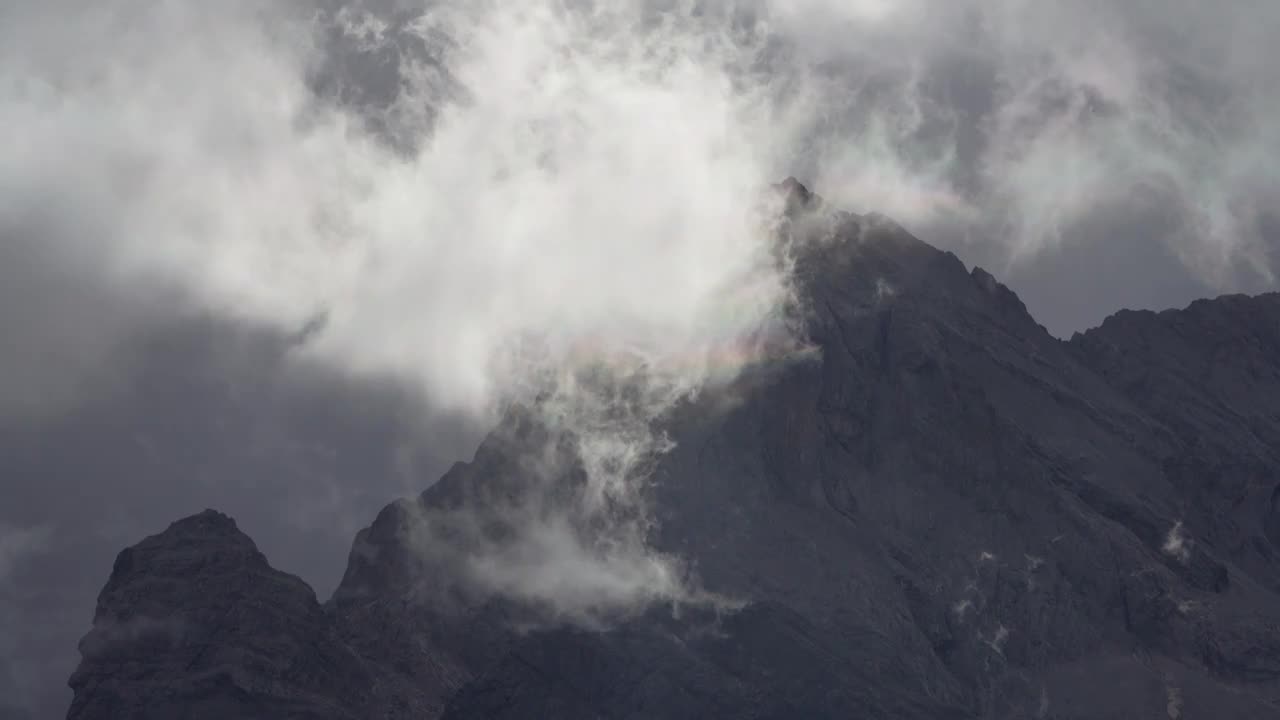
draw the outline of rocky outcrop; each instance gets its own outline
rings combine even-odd
[[[1100,327],[1071,338],[1071,351],[1175,437],[1175,449],[1164,458],[1164,472],[1179,492],[1181,526],[1178,534],[1212,546],[1267,587],[1280,590],[1280,565],[1276,561],[1280,542],[1280,293],[1254,297],[1230,296],[1196,302],[1184,309],[1158,313],[1123,311],[1107,319]]]
[[[797,717],[928,718],[1164,718],[1280,716],[1280,492],[1273,474],[1280,465],[1280,307],[1273,297],[1218,299],[1165,315],[1123,313],[1068,343],[1052,338],[996,278],[916,239],[886,218],[837,212],[791,181],[780,249],[795,259],[798,307],[815,352],[753,367],[728,388],[700,395],[661,421],[675,446],[653,466],[646,498],[655,518],[649,546],[686,562],[701,592],[726,602],[709,605],[656,605],[589,628],[538,615],[535,608],[470,592],[457,565],[472,535],[427,532],[431,518],[463,508],[480,533],[505,533],[500,507],[521,501],[530,462],[562,447],[557,432],[515,412],[481,447],[418,498],[392,503],[355,539],[345,580],[322,612],[280,580],[250,603],[195,588],[234,586],[232,564],[187,565],[180,583],[167,561],[116,569],[98,614],[107,628],[125,613],[184,617],[219,598],[247,618],[213,641],[231,678],[270,677],[265,697],[331,704],[324,717],[568,718]],[[73,713],[190,684],[201,676],[168,661],[105,664],[94,651],[87,637]],[[322,688],[279,673],[253,643],[274,643],[301,667],[323,650],[332,660]],[[315,618],[319,646],[291,645],[307,618]],[[572,462],[563,462],[558,489],[571,493],[582,478]]]
[[[273,720],[280,718],[369,718],[375,680],[361,660],[340,641],[337,631],[308,586],[298,578],[272,569],[251,540],[224,514],[208,511],[172,524],[168,529],[120,553],[99,599],[92,629],[79,644],[83,661],[69,682],[76,694],[67,718],[75,720],[163,718]]]

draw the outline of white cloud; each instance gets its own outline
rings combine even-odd
[[[543,419],[572,434],[591,482],[581,500],[543,522],[528,518],[519,537],[477,559],[475,573],[496,591],[540,597],[553,588],[564,603],[584,608],[619,604],[643,587],[670,589],[665,562],[646,553],[641,524],[595,523],[597,537],[581,537],[582,518],[603,518],[609,505],[637,506],[640,466],[663,445],[649,424],[680,397],[750,358],[753,340],[787,296],[786,276],[771,258],[768,233],[748,208],[777,173],[774,152],[787,133],[759,87],[741,84],[731,71],[748,49],[684,23],[689,15],[650,16],[641,8],[540,2],[442,4],[416,24],[416,33],[444,32],[452,39],[447,70],[467,92],[453,104],[414,94],[433,83],[407,82],[397,104],[432,106],[434,124],[408,152],[385,144],[356,111],[318,100],[308,88],[316,50],[298,15],[245,2],[224,6],[134,3],[78,13],[31,9],[20,44],[7,46],[0,120],[23,133],[24,144],[0,157],[0,176],[22,190],[0,214],[8,228],[35,203],[54,202],[70,210],[48,221],[68,225],[68,256],[95,255],[98,280],[107,285],[181,287],[191,305],[289,327],[323,312],[327,324],[308,349],[314,356],[355,372],[396,375],[418,384],[437,406],[486,416],[510,401],[550,392]],[[386,23],[345,14],[340,21],[364,43],[386,35]],[[634,397],[617,394],[616,378],[639,387]]]

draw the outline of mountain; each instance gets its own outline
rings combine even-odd
[[[488,428],[471,430],[450,415],[433,415],[418,398],[392,382],[352,375],[300,360],[286,331],[180,311],[139,328],[103,368],[110,379],[89,384],[94,392],[76,392],[76,404],[43,418],[0,421],[0,472],[6,492],[0,506],[0,720],[42,720],[64,715],[72,697],[65,681],[80,659],[76,651],[118,550],[176,519],[213,506],[233,516],[274,563],[306,578],[323,600],[340,581],[352,537],[390,498],[420,489],[451,466],[456,447],[474,448]]]
[[[98,603],[93,628],[79,643],[83,661],[69,683],[76,693],[68,717],[228,718],[243,717],[358,718],[372,693],[373,679],[358,656],[343,643],[309,587],[298,578],[273,570],[251,540],[224,514],[208,511],[174,523],[164,532],[120,553]]]
[[[1226,297],[1159,314],[1122,312],[1064,343],[1035,322],[1017,296],[988,273],[923,243],[883,216],[840,213],[792,180],[780,242],[794,250],[799,313],[815,352],[750,368],[732,386],[702,393],[660,421],[673,446],[652,466],[646,499],[655,521],[646,541],[654,553],[682,559],[707,602],[659,602],[603,618],[550,617],[541,606],[474,591],[459,566],[473,544],[510,536],[510,507],[581,492],[582,469],[567,456],[550,488],[521,481],[533,466],[566,447],[565,432],[515,408],[468,462],[457,465],[418,497],[391,503],[355,538],[344,580],[323,607],[299,580],[272,569],[229,519],[211,512],[190,518],[122,553],[102,594],[73,684],[72,720],[167,717],[608,718],[1280,718],[1280,296]]]

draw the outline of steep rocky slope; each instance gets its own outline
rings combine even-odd
[[[661,605],[593,627],[549,621],[536,607],[475,594],[466,587],[457,564],[472,537],[432,534],[432,522],[464,511],[481,534],[506,532],[499,510],[536,491],[521,480],[531,463],[565,444],[555,431],[516,411],[484,442],[472,462],[458,465],[418,498],[390,504],[356,539],[343,583],[322,612],[290,582],[249,582],[268,571],[257,555],[211,551],[218,563],[183,566],[187,581],[155,583],[171,565],[116,567],[85,645],[72,718],[150,717],[134,711],[202,678],[170,651],[144,663],[108,664],[86,648],[124,613],[181,614],[219,598],[247,620],[210,640],[247,706],[262,714],[287,697],[317,717],[578,718],[619,717],[1109,718],[1280,717],[1280,508],[1275,441],[1280,435],[1280,303],[1274,297],[1224,298],[1163,315],[1122,313],[1067,344],[1051,337],[994,277],[914,238],[885,218],[836,212],[791,182],[785,239],[796,251],[800,306],[815,353],[756,367],[724,391],[702,395],[663,421],[675,445],[653,468],[648,500],[657,519],[649,544],[686,561],[705,592],[731,601],[712,606]],[[261,587],[248,599],[206,592],[210,584]],[[580,479],[571,460],[554,492],[575,493]],[[187,694],[184,707],[195,717],[214,701]],[[281,657],[268,667],[256,643],[273,643]],[[291,676],[280,667],[310,668]]]
[[[1101,326],[1071,339],[1073,352],[1177,438],[1177,451],[1166,459],[1166,474],[1178,486],[1186,530],[1217,548],[1271,589],[1280,588],[1275,552],[1280,546],[1280,365],[1280,293],[1254,297],[1230,296],[1198,301],[1185,309],[1160,313],[1123,311],[1107,319]]]

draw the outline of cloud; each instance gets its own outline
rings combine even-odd
[[[1086,242],[1081,233],[1097,232],[1098,217],[1149,219],[1154,207],[1165,219],[1161,227],[1145,221],[1153,250],[1164,244],[1208,284],[1222,288],[1252,274],[1273,282],[1269,209],[1280,196],[1276,110],[1275,53],[1261,28],[1280,20],[1280,10],[1267,3],[1244,3],[1225,10],[1188,2],[930,2],[899,0],[882,4],[802,3],[783,15],[811,63],[828,74],[836,108],[830,138],[819,145],[818,174],[832,199],[859,207],[870,200],[917,227],[949,225],[977,238],[1012,263],[1028,263],[1064,242]]]
[[[46,29],[22,23],[28,36],[55,48],[87,44],[102,63],[92,68],[14,62],[4,107],[8,127],[30,129],[19,152],[7,154],[3,173],[30,198],[5,218],[45,200],[99,213],[78,229],[73,256],[97,252],[102,273],[118,283],[159,281],[187,288],[196,301],[226,312],[299,325],[318,312],[328,320],[316,347],[362,369],[398,371],[430,386],[437,403],[481,408],[523,369],[501,368],[512,338],[535,334],[554,354],[582,341],[682,346],[707,329],[703,312],[724,311],[717,321],[747,325],[770,298],[732,308],[711,308],[716,294],[758,270],[758,244],[743,203],[772,173],[760,159],[770,142],[767,112],[751,123],[751,97],[731,88],[720,52],[667,28],[628,38],[642,18],[633,10],[570,11],[549,3],[522,3],[515,8],[447,6],[421,20],[420,33],[443,25],[457,46],[449,65],[469,97],[443,109],[432,136],[408,157],[379,142],[352,112],[316,100],[304,82],[312,50],[281,17],[261,18],[242,3],[223,11],[135,3],[109,13],[129,31],[102,33],[104,11]],[[401,104],[436,102],[407,90]],[[12,49],[14,56],[28,53],[31,40]]]
[[[476,573],[497,591],[541,597],[557,573],[584,583],[560,583],[560,601],[576,606],[625,603],[638,583],[617,579],[617,568],[658,565],[643,545],[643,523],[608,522],[612,506],[637,507],[645,459],[664,448],[650,424],[681,398],[748,361],[759,333],[786,301],[788,282],[770,253],[769,233],[748,207],[776,176],[786,118],[737,70],[752,48],[691,21],[691,11],[586,3],[443,3],[394,26],[399,35],[450,39],[442,57],[398,64],[399,89],[357,106],[314,92],[326,73],[321,48],[329,17],[244,2],[215,8],[134,2],[105,9],[68,3],[7,11],[23,32],[6,45],[1,110],[7,128],[21,128],[25,143],[0,159],[0,175],[19,190],[0,216],[6,231],[21,235],[31,208],[58,207],[48,220],[66,232],[39,228],[42,242],[90,269],[80,275],[104,292],[170,293],[187,306],[288,329],[322,318],[300,352],[357,374],[392,375],[421,388],[437,408],[493,417],[508,403],[541,396],[542,419],[571,438],[589,481],[584,493],[544,522],[518,524],[518,537],[476,560]],[[348,10],[335,15],[340,35],[368,51],[383,48],[394,23]],[[494,568],[514,569],[539,552],[545,559],[534,572],[508,578]],[[461,90],[441,98],[437,79],[446,76]],[[529,486],[556,481],[530,469]]]

